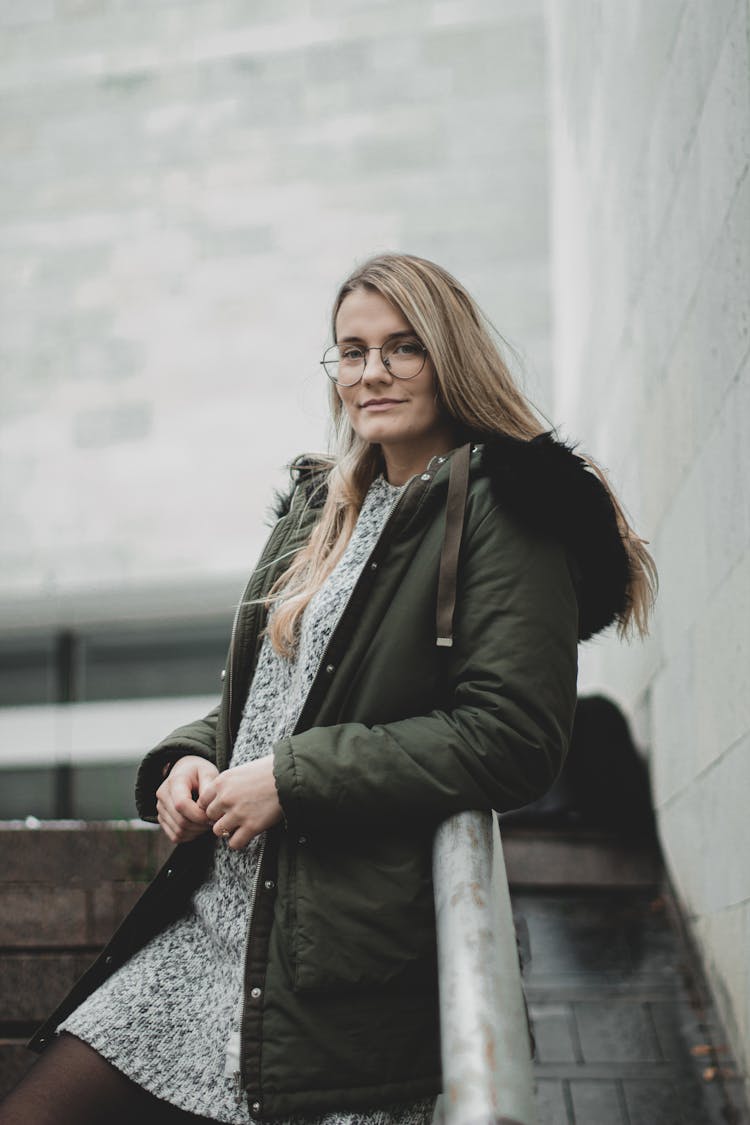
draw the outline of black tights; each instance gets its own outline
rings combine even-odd
[[[151,1095],[122,1074],[91,1047],[64,1031],[48,1046],[15,1088],[0,1105],[0,1125],[131,1125],[134,1121],[145,1125],[200,1125],[210,1120],[183,1111]]]

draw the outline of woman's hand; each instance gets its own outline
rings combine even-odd
[[[187,755],[175,762],[169,774],[156,792],[158,822],[170,840],[175,844],[187,842],[196,838],[210,829],[211,824],[203,809],[197,801],[219,772],[214,764],[197,755]]]
[[[273,757],[269,755],[222,772],[204,788],[198,800],[198,804],[212,824],[215,835],[227,838],[228,846],[236,851],[245,847],[251,839],[282,819],[283,813],[279,801],[273,774]]]

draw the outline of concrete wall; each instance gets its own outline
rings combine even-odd
[[[458,274],[478,297],[500,330],[526,353],[531,391],[544,400],[549,354],[546,61],[542,0],[425,0],[197,0],[188,4],[159,0],[0,0],[4,126],[0,143],[0,284],[4,297],[0,324],[2,491],[0,498],[0,628],[227,612],[264,538],[263,515],[282,466],[297,452],[323,445],[326,398],[318,360],[327,341],[327,311],[337,285],[356,262],[381,249],[402,249],[433,257]]]
[[[589,647],[583,681],[616,694],[634,718],[640,741],[650,756],[660,830],[668,862],[740,1056],[750,1065],[750,818],[750,693],[747,686],[750,649],[750,226],[750,101],[747,0],[664,0],[658,3],[563,0],[548,5],[552,64],[557,417],[609,470],[642,534],[650,539],[662,578],[655,629],[648,644],[623,647],[611,639]]]

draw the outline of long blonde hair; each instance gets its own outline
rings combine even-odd
[[[438,400],[453,422],[460,441],[481,440],[493,432],[528,441],[546,430],[512,377],[477,305],[459,282],[434,262],[410,255],[388,253],[371,258],[343,283],[334,301],[331,320],[334,341],[336,337],[336,317],[346,295],[361,288],[376,291],[398,309],[425,345],[434,367]],[[310,538],[269,592],[269,603],[275,606],[268,629],[274,648],[287,656],[294,652],[300,618],[309,602],[339,561],[350,538],[367,491],[384,466],[380,448],[362,440],[353,429],[334,385],[329,387],[334,454],[324,460],[329,466],[327,498]],[[612,501],[630,566],[626,608],[617,620],[620,635],[645,634],[656,591],[656,568],[643,540],[633,531],[601,468],[586,456],[586,462],[603,483]]]

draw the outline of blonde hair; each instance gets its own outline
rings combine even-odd
[[[374,257],[352,273],[339,290],[332,309],[332,333],[336,339],[336,317],[346,295],[362,288],[378,292],[403,315],[425,346],[434,367],[438,402],[453,421],[459,442],[483,439],[493,432],[528,441],[549,428],[543,425],[510,374],[478,306],[459,282],[434,262],[410,255],[389,253]],[[323,459],[329,467],[327,496],[319,519],[308,541],[270,591],[268,602],[275,607],[268,626],[274,649],[287,656],[294,652],[300,619],[304,609],[340,559],[351,536],[366,493],[385,465],[379,448],[361,439],[352,427],[333,383],[330,392],[334,455]],[[645,634],[656,591],[656,568],[644,542],[632,529],[601,468],[585,457],[611,497],[628,560],[629,574],[626,608],[618,618],[620,635]]]

